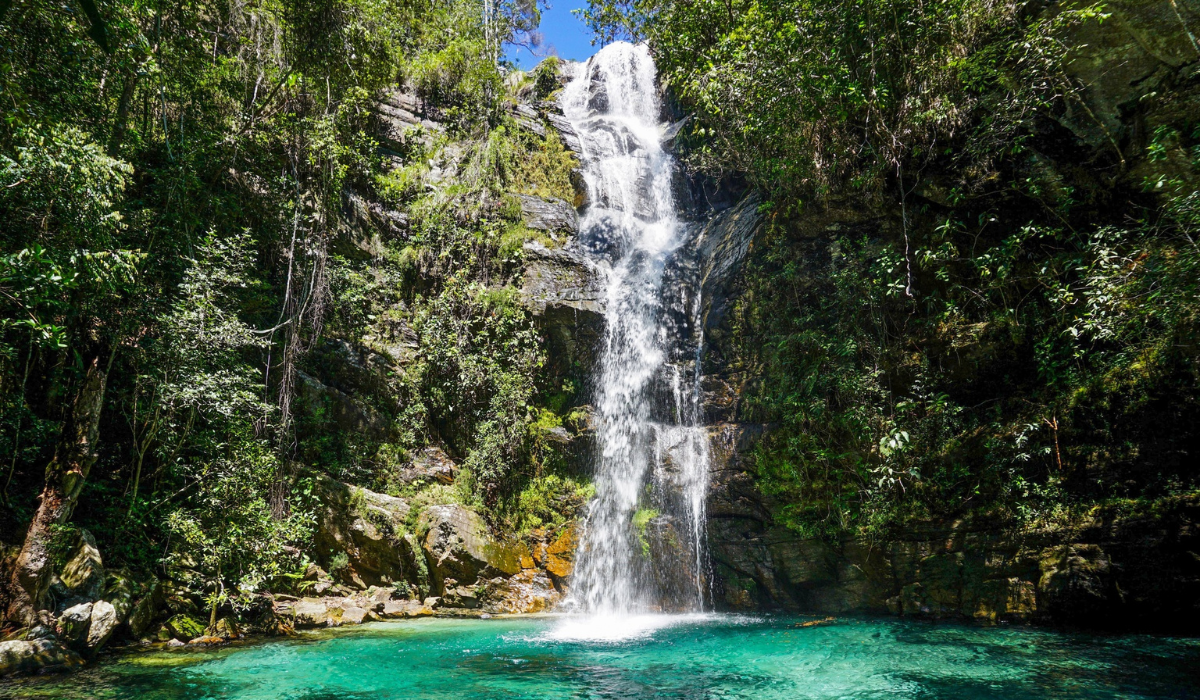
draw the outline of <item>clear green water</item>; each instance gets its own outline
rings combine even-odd
[[[707,617],[643,619],[635,634],[586,621],[569,623],[553,618],[473,620],[434,619],[369,625],[287,640],[213,650],[153,651],[121,655],[70,677],[24,679],[0,686],[0,696],[24,698],[252,699],[341,700],[407,698],[570,698],[941,699],[1200,698],[1200,641],[1142,636],[1102,637],[1010,628],[979,628],[885,620],[849,619],[818,627],[798,627],[799,618]]]

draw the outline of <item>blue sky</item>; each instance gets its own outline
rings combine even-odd
[[[583,0],[551,0],[550,7],[542,10],[539,30],[543,36],[543,44],[538,50],[539,54],[545,55],[551,52],[551,47],[558,56],[565,59],[586,60],[601,47],[590,45],[592,35],[584,23],[572,14],[571,10],[581,8],[586,4]],[[540,61],[542,56],[535,56],[526,48],[509,46],[507,53],[508,57],[516,62],[519,67],[526,70],[533,67]]]

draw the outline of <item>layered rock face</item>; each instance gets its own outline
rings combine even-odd
[[[765,427],[727,424],[712,428],[715,447],[709,505],[709,542],[714,568],[714,603],[721,608],[742,610],[761,609],[830,614],[865,613],[1005,622],[1061,623],[1105,627],[1133,627],[1190,630],[1200,618],[1200,497],[1180,497],[1154,513],[1122,514],[1118,507],[1098,509],[1082,521],[1056,527],[1013,528],[986,518],[914,523],[877,540],[846,538],[838,541],[804,538],[772,521],[773,503],[758,492],[748,451]]]

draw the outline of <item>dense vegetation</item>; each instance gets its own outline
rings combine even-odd
[[[724,342],[726,369],[747,385],[741,418],[776,425],[756,454],[760,487],[778,503],[777,519],[808,533],[880,532],[911,517],[943,517],[983,510],[1025,522],[1061,519],[1098,502],[1115,499],[1155,499],[1196,491],[1194,426],[1200,417],[1198,349],[1200,196],[1200,114],[1194,77],[1168,77],[1126,114],[1099,113],[1079,72],[1125,59],[1085,53],[1110,19],[1103,5],[910,0],[664,2],[594,2],[584,14],[601,35],[645,38],[655,51],[662,76],[691,120],[685,138],[691,167],[718,177],[738,173],[765,192],[767,224],[743,280]],[[1183,50],[1200,52],[1179,30]]]
[[[24,609],[75,527],[90,530],[113,565],[165,573],[214,595],[247,595],[293,578],[308,563],[318,475],[421,501],[453,499],[479,510],[498,532],[519,533],[573,519],[589,493],[553,432],[576,420],[583,377],[561,371],[516,291],[526,240],[556,241],[523,225],[517,193],[573,200],[572,157],[557,137],[519,128],[509,107],[517,93],[546,98],[557,88],[553,62],[531,77],[498,62],[499,47],[536,27],[537,5],[525,2],[350,0],[164,3],[16,0],[0,8],[0,456],[0,538],[17,570],[16,609]],[[1139,506],[1200,489],[1192,462],[1200,413],[1200,194],[1200,93],[1195,72],[1169,75],[1124,114],[1097,113],[1079,75],[1089,35],[1109,20],[1104,6],[951,0],[696,0],[597,0],[584,14],[601,36],[647,39],[671,98],[690,118],[678,142],[693,174],[747,182],[762,192],[764,225],[733,293],[732,311],[710,350],[711,370],[743,386],[739,420],[772,424],[755,454],[759,488],[773,500],[777,520],[806,534],[878,533],[910,519],[987,511],[1023,523],[1054,523],[1104,500]],[[419,96],[432,123],[381,136],[379,99],[400,89]],[[400,475],[430,444],[444,448],[460,468],[453,485],[410,483]],[[642,536],[657,512],[641,510],[633,523]]]
[[[313,528],[313,478],[318,473],[396,494],[395,470],[425,444],[440,444],[464,466],[448,497],[473,504],[510,531],[564,520],[585,497],[541,432],[564,406],[562,382],[549,379],[539,338],[511,289],[527,231],[510,192],[565,195],[571,159],[558,141],[516,131],[506,104],[535,80],[499,63],[500,43],[520,38],[538,23],[535,4],[369,0],[164,3],[20,0],[0,5],[0,93],[5,107],[0,139],[0,449],[3,458],[0,540],[53,558],[74,527],[87,527],[98,539],[108,565],[175,575],[206,591],[248,594],[302,569]],[[439,125],[413,128],[382,144],[373,107],[380,94],[401,86],[417,94]],[[365,348],[391,360],[380,372],[335,378],[332,357],[344,347]],[[344,428],[336,385],[359,384],[371,430]],[[44,565],[22,553],[19,576],[29,595],[45,583]],[[390,224],[363,223],[367,200],[387,213]],[[451,182],[428,177],[436,161],[459,169]]]

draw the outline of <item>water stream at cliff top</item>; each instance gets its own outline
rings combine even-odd
[[[560,106],[582,141],[582,169],[590,203],[581,219],[579,242],[584,251],[607,277],[605,332],[594,388],[598,445],[595,466],[596,495],[588,509],[566,609],[591,614],[584,636],[619,636],[662,623],[644,617],[647,613],[697,611],[703,609],[706,585],[704,508],[708,467],[708,437],[701,423],[699,384],[701,338],[697,321],[700,307],[697,285],[679,270],[697,228],[681,218],[675,191],[676,163],[660,144],[662,135],[655,66],[646,46],[617,43],[605,47],[584,65],[564,91]]]

